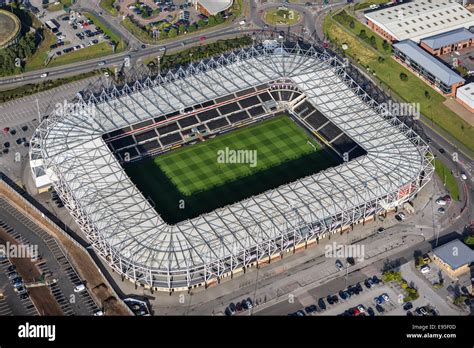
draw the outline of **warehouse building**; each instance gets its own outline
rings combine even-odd
[[[464,28],[468,29],[474,25],[474,15],[459,3],[448,0],[419,0],[387,7],[379,10],[366,12],[365,16],[369,27],[385,39],[391,42],[409,39],[419,43],[421,39],[430,36],[436,35],[457,29]]]
[[[433,87],[438,90],[443,94],[447,96],[456,96],[456,89],[464,84],[465,80],[455,72],[424,50],[418,46],[415,42],[407,39],[393,45],[393,54],[395,59],[415,73]]]
[[[233,2],[233,0],[194,0],[193,2],[197,10],[207,16],[216,15],[219,13],[226,11],[232,6]]]
[[[473,33],[465,28],[460,28],[448,32],[439,34],[422,39],[420,44],[422,48],[423,48],[433,55],[438,56],[446,54],[468,48],[474,45],[474,33]]]

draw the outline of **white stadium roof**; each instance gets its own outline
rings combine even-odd
[[[32,143],[31,154],[43,158],[43,164],[54,172],[59,179],[55,184],[56,189],[101,256],[113,267],[135,281],[160,288],[183,288],[215,278],[288,246],[330,231],[343,224],[349,224],[383,209],[393,207],[412,196],[423,186],[432,171],[427,147],[415,133],[394,118],[383,118],[380,107],[345,74],[341,63],[314,50],[290,49],[276,51],[253,47],[238,53],[211,59],[207,64],[197,63],[187,69],[125,88],[123,92],[115,91],[95,98],[96,115],[68,115],[49,118],[41,124]],[[172,225],[167,225],[128,177],[101,137],[104,133],[234,92],[261,85],[282,78],[289,79],[301,90],[315,107],[367,151],[367,155],[203,215]],[[399,193],[408,186],[415,185],[405,197]]]
[[[418,43],[423,38],[460,28],[468,28],[474,25],[474,15],[460,4],[452,0],[416,0],[374,11],[366,12],[365,17],[394,37],[399,41],[407,39],[410,39]]]

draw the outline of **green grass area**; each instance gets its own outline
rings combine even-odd
[[[299,12],[291,9],[287,10],[275,8],[269,10],[265,12],[264,18],[267,23],[271,25],[293,25],[299,21],[300,17]]]
[[[104,33],[104,35],[108,35],[110,37],[110,41],[116,43],[116,53],[118,53],[124,50],[125,48],[125,44],[121,37],[119,36],[113,31],[110,28],[101,18],[94,15],[92,13],[84,12],[83,14],[85,17],[93,22],[95,26],[102,30]]]
[[[391,58],[390,49],[384,48],[383,39],[348,14],[344,11],[333,16],[329,15],[325,18],[324,29],[326,36],[336,45],[340,47],[345,43],[348,47],[345,53],[370,73],[377,77],[382,83],[382,88],[391,90],[403,101],[411,103],[419,103],[421,113],[460,142],[470,151],[474,151],[473,127],[443,104],[446,99],[422,80]],[[408,76],[407,81],[401,81],[400,76],[401,72]],[[360,30],[365,30],[367,38],[360,38]],[[370,39],[374,35],[374,39]]]
[[[40,44],[37,50],[32,57],[28,58],[25,65],[25,71],[30,71],[43,68],[45,67],[45,62],[48,56],[48,53],[51,51],[50,46],[57,42],[56,38],[54,34],[48,30],[43,30],[44,38]]]
[[[129,32],[141,41],[147,43],[153,43],[157,42],[153,38],[149,33],[149,32],[143,29],[129,18],[130,17],[126,17],[121,23]]]
[[[337,160],[321,149],[320,145],[286,115],[283,115],[259,124],[240,129],[204,142],[179,149],[152,159],[129,165],[125,169],[128,175],[141,191],[155,203],[155,208],[166,222],[175,223],[241,200],[338,164]],[[257,162],[254,167],[247,163],[218,163],[219,150],[224,152],[226,148],[233,150],[255,150]]]
[[[40,83],[34,84],[26,84],[17,88],[9,90],[0,91],[0,103],[6,102],[15,99],[23,97],[44,91],[57,87],[61,85],[69,83],[90,77],[95,75],[100,74],[100,71],[96,70],[91,72],[81,74],[66,78],[62,78],[53,80],[48,80]]]
[[[101,43],[71,52],[54,58],[48,66],[50,67],[55,66],[83,61],[88,59],[106,56],[113,53],[112,48],[107,42],[101,42]]]
[[[354,6],[354,10],[361,10],[366,9],[370,7],[370,5],[377,5],[384,4],[388,2],[387,0],[368,0],[366,1],[365,1],[358,3]]]
[[[447,166],[446,166],[440,161],[436,159],[435,160],[435,170],[438,176],[443,183],[447,189],[450,195],[453,199],[458,201],[460,200],[459,189],[459,188],[455,179],[453,175]]]
[[[52,4],[47,7],[47,11],[51,12],[55,12],[59,11],[63,9],[63,4],[61,3],[57,3],[59,4]]]
[[[117,9],[113,7],[113,5],[116,0],[101,0],[100,3],[101,8],[102,8],[110,13],[111,15],[116,16],[118,15],[118,13]]]

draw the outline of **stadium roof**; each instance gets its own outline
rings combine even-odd
[[[460,87],[456,90],[456,98],[460,99],[462,101],[466,104],[471,108],[474,109],[474,82],[472,82],[468,84]]]
[[[433,75],[445,84],[450,86],[465,81],[463,78],[430,54],[420,47],[414,42],[410,40],[404,40],[393,45],[394,48],[401,52],[424,69]]]
[[[429,47],[433,49],[437,49],[454,44],[464,41],[468,41],[474,38],[474,34],[465,28],[461,28],[450,31],[425,38],[421,42],[425,44]]]
[[[460,240],[456,239],[437,248],[433,250],[433,253],[447,264],[454,270],[467,264],[471,264],[474,260],[474,251],[467,246],[462,242]]]
[[[408,2],[379,10],[366,13],[365,17],[389,33],[399,41],[410,39],[418,43],[422,38],[464,27],[467,28],[474,25],[474,15],[460,4],[452,0],[415,0],[417,1]]]
[[[77,216],[86,232],[111,263],[111,258],[119,257],[122,272],[126,263],[141,268],[144,277],[159,272],[185,272],[188,277],[197,269],[206,269],[202,272],[218,272],[229,264],[223,263],[211,268],[217,261],[238,262],[237,255],[268,246],[268,253],[275,252],[274,245],[290,233],[300,239],[313,232],[308,226],[316,221],[333,226],[330,219],[339,215],[338,221],[362,217],[354,209],[364,208],[364,214],[372,214],[375,210],[394,206],[407,197],[399,191],[416,183],[416,187],[429,176],[431,165],[426,154],[428,148],[411,130],[394,118],[387,119],[381,115],[381,108],[351,80],[344,80],[342,63],[319,53],[313,49],[288,48],[277,53],[257,46],[238,52],[194,64],[186,70],[182,69],[166,78],[133,85],[122,92],[115,90],[94,100],[96,115],[84,114],[67,114],[60,117],[50,117],[42,123],[36,132],[31,151],[40,153],[45,166],[54,170],[59,179],[55,184],[60,192],[67,192],[66,205]],[[289,79],[303,92],[315,107],[367,151],[367,155],[203,215],[172,225],[166,224],[142,194],[134,185],[102,139],[103,134],[119,128],[226,95],[274,81],[282,78]]]
[[[215,15],[226,10],[232,6],[233,2],[233,0],[197,0],[199,4],[205,8],[211,15]]]

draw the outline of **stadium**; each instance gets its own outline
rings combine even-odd
[[[21,23],[17,16],[10,12],[2,9],[0,9],[0,48],[5,48],[18,42],[21,32]]]
[[[31,142],[30,161],[33,175],[38,187],[50,179],[66,206],[97,252],[113,270],[135,283],[161,291],[183,291],[202,286],[210,286],[249,268],[282,259],[286,255],[315,244],[332,233],[350,230],[353,225],[370,221],[412,199],[431,179],[433,172],[432,157],[428,147],[418,135],[369,96],[346,72],[347,64],[318,47],[287,42],[272,46],[259,44],[180,67],[161,75],[80,97],[81,111],[51,115],[40,124]],[[225,146],[257,148],[260,157],[254,172],[241,173],[215,164],[215,159],[206,159],[211,150]],[[178,205],[182,196],[185,204],[190,198],[197,201],[184,215],[168,207]],[[218,207],[207,202],[219,201]]]

